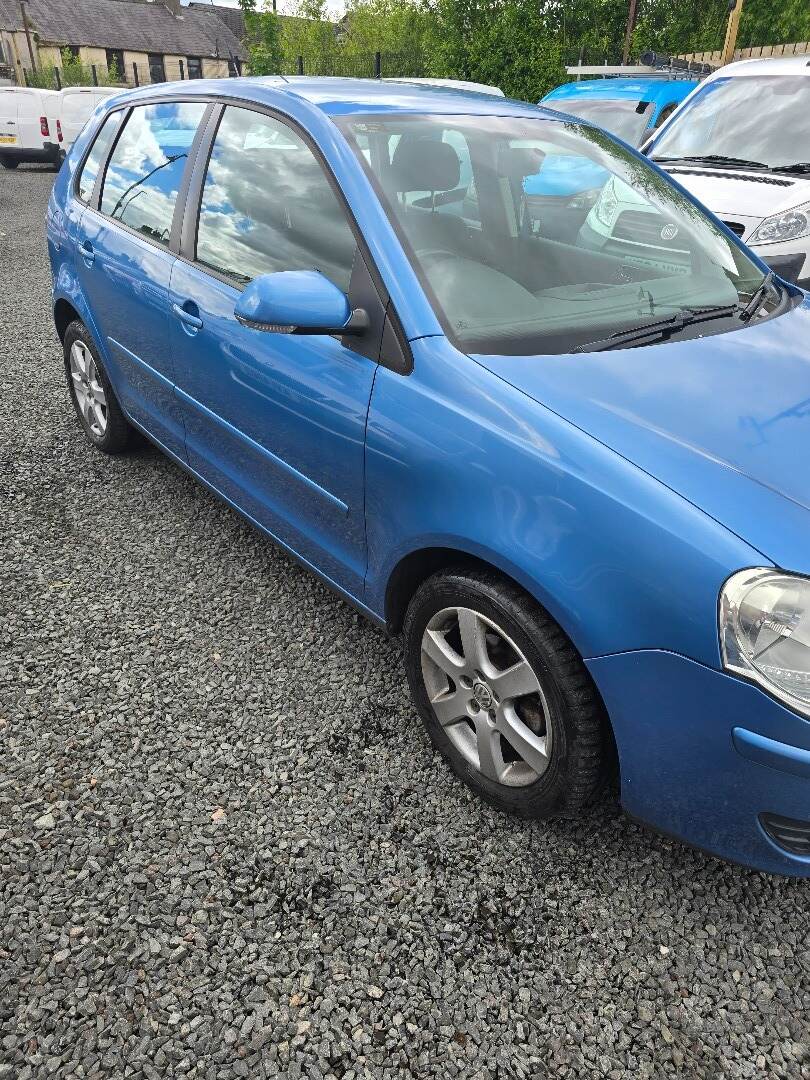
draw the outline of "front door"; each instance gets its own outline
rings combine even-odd
[[[172,387],[174,374],[169,343],[169,282],[175,258],[168,248],[178,192],[194,135],[206,108],[205,102],[144,105],[133,109],[117,141],[106,170],[98,210],[88,207],[83,216],[78,238],[77,265],[94,321],[103,338],[113,384],[124,410],[154,438],[177,455],[184,456],[184,438],[180,410]]]
[[[212,149],[200,200],[195,258],[174,264],[171,285],[171,332],[178,396],[183,406],[189,464],[223,495],[342,588],[361,597],[365,570],[364,475],[365,424],[376,366],[376,351],[366,348],[367,356],[331,336],[298,337],[248,328],[235,320],[234,305],[244,284],[261,273],[317,268],[347,293],[358,255],[356,242],[343,209],[313,152],[287,125],[258,112],[230,106],[224,109]]]

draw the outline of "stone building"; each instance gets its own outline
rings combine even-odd
[[[8,81],[24,84],[26,70],[62,65],[62,52],[66,49],[100,73],[114,66],[122,80],[130,85],[186,78],[221,77],[240,73],[247,55],[241,41],[215,8],[197,4],[185,8],[176,0],[27,0],[22,6],[18,0],[0,0],[0,65]]]

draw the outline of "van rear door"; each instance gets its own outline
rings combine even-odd
[[[17,89],[7,88],[0,88],[0,150],[4,146],[19,146],[18,108],[19,96]]]
[[[60,118],[64,142],[63,146],[66,151],[73,143],[97,104],[97,98],[93,90],[88,88],[63,93],[61,103],[61,113]]]
[[[18,121],[20,145],[27,149],[42,149],[46,140],[41,123],[43,117],[47,120],[44,97],[38,90],[19,89],[18,93],[19,101]]]

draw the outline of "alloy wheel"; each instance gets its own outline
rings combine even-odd
[[[470,764],[490,780],[513,788],[535,783],[548,767],[551,753],[552,731],[547,700],[539,679],[523,652],[502,628],[481,613],[467,607],[444,608],[431,618],[424,632],[421,645],[421,670],[428,696],[437,719],[452,742]]]
[[[77,340],[72,343],[69,358],[69,367],[76,401],[81,415],[87,427],[94,436],[102,439],[106,431],[108,418],[108,409],[105,391],[100,381],[97,367],[91,351],[83,341]]]

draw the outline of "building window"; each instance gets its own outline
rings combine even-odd
[[[106,62],[109,74],[114,74],[119,81],[123,81],[125,77],[124,55],[123,50],[117,49],[106,49]]]
[[[198,79],[202,78],[202,60],[198,57],[187,57],[188,79]]]
[[[78,46],[66,45],[60,50],[63,54],[67,53],[72,61],[78,61],[80,56],[80,51]]]
[[[165,72],[164,59],[162,54],[148,54],[148,60],[150,75],[150,81],[153,83],[158,83],[166,81],[166,76]]]

